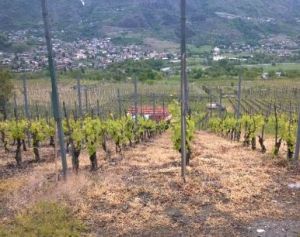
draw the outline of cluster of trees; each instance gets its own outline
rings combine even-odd
[[[122,62],[116,63],[110,65],[106,68],[102,70],[88,70],[83,69],[79,70],[73,70],[66,72],[61,72],[61,77],[66,77],[75,78],[80,73],[84,79],[92,80],[96,80],[121,81],[129,80],[127,79],[136,77],[140,81],[145,82],[150,81],[161,80],[163,79],[163,75],[160,70],[164,66],[164,62],[161,60],[148,59],[150,60],[141,60],[137,61],[133,60],[126,60]]]
[[[189,73],[190,78],[195,80],[205,78],[231,78],[236,77],[242,74],[245,79],[248,80],[252,80],[257,78],[261,76],[263,72],[263,68],[244,68],[246,67],[241,68],[240,64],[235,61],[225,60],[219,60],[221,61],[213,62],[211,66],[205,69],[205,70],[201,68],[196,68],[192,69]]]
[[[8,49],[11,45],[11,44],[8,39],[7,35],[6,35],[2,33],[0,33],[0,50],[7,50],[7,47]]]
[[[0,49],[1,51],[17,53],[22,53],[26,51],[30,48],[29,42],[23,43],[14,43],[10,42],[8,36],[5,34],[0,32]]]
[[[11,80],[12,78],[12,76],[8,71],[4,70],[0,70],[0,114],[2,114],[3,118],[6,119],[7,117],[7,105],[11,96],[12,96],[13,86],[13,84]]]
[[[160,71],[164,64],[162,60],[155,60],[151,59],[149,60],[142,60],[138,61],[130,60],[126,60],[123,62],[110,65],[104,72],[106,78],[110,79],[111,78],[115,80],[120,81],[130,77],[135,77],[139,79],[140,81],[155,80],[159,80],[163,79],[163,77]]]
[[[119,37],[112,38],[112,43],[116,45],[120,45],[124,46],[131,45],[139,45],[143,44],[143,42],[142,38],[134,37],[118,36]]]

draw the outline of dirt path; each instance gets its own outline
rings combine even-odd
[[[300,182],[300,175],[276,164],[265,156],[244,148],[237,144],[205,132],[201,132],[196,135],[194,146],[194,155],[188,173],[188,179],[186,185],[182,181],[180,175],[180,156],[173,150],[169,132],[154,140],[126,151],[124,159],[115,155],[108,163],[100,158],[101,169],[91,175],[87,170],[88,160],[85,154],[81,159],[81,165],[82,169],[79,176],[71,176],[65,184],[57,184],[53,175],[54,164],[48,163],[35,167],[28,173],[23,175],[24,185],[14,192],[14,202],[27,193],[21,204],[15,203],[15,209],[26,206],[39,200],[47,199],[65,201],[74,209],[74,213],[84,220],[94,233],[90,236],[264,236],[296,236],[300,231],[300,191],[289,189],[287,184]],[[265,231],[258,235],[257,228]],[[100,152],[98,157],[104,157]]]

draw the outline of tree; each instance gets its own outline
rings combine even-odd
[[[0,33],[0,50],[4,50],[3,51],[7,50],[11,47],[11,43],[10,43],[8,38],[7,35],[6,35],[2,33]]]
[[[0,113],[4,114],[3,115],[4,120],[6,120],[7,116],[7,108],[6,110],[7,104],[12,94],[13,89],[13,85],[11,80],[12,78],[12,77],[11,73],[5,70],[0,70]]]

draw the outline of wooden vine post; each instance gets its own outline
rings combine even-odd
[[[137,125],[138,117],[137,119],[138,115],[138,94],[137,83],[137,79],[135,75],[134,82],[134,108],[135,122]]]
[[[50,29],[48,11],[48,1],[46,0],[41,0],[43,20],[44,22],[45,37],[47,46],[48,56],[48,61],[51,80],[52,92],[51,97],[53,112],[54,117],[56,122],[60,147],[63,174],[64,178],[66,178],[67,172],[67,166],[66,153],[64,143],[64,134],[62,124],[62,119],[60,106],[59,99],[58,89],[57,84],[57,80],[53,55],[53,49],[51,37],[50,33]]]
[[[78,105],[78,110],[79,118],[82,118],[83,115],[82,110],[82,102],[81,87],[81,80],[79,76],[77,78],[77,89]]]
[[[122,116],[122,106],[120,93],[120,89],[118,87],[117,92],[118,106],[119,118],[123,117]]]
[[[298,165],[299,158],[300,148],[300,111],[299,109],[298,123],[297,138],[295,149],[294,159],[295,165],[299,166]]]
[[[238,100],[237,109],[237,113],[236,115],[237,119],[240,119],[241,115],[241,110],[240,112],[241,105],[241,101],[242,85],[242,76],[240,73],[239,77],[238,88],[238,95],[237,93]]]

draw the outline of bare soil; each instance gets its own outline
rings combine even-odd
[[[186,184],[182,180],[180,174],[180,155],[173,149],[168,131],[154,140],[126,150],[123,157],[113,153],[111,160],[104,160],[105,155],[99,150],[98,157],[100,168],[94,173],[89,172],[89,161],[86,154],[82,154],[80,158],[80,170],[79,175],[74,175],[70,168],[68,177],[66,181],[57,180],[57,171],[60,167],[60,163],[51,161],[53,152],[49,147],[42,150],[41,156],[45,158],[44,162],[39,164],[28,162],[34,158],[32,152],[26,152],[25,157],[25,165],[21,170],[13,166],[13,154],[8,154],[1,153],[0,166],[0,223],[5,224],[19,211],[29,207],[42,199],[67,203],[72,209],[74,213],[87,224],[90,230],[89,236],[223,236],[293,236],[297,237],[300,232],[300,190],[290,189],[287,184],[300,182],[300,172],[291,168],[284,158],[273,159],[270,154],[265,155],[206,132],[197,133],[193,148],[193,157],[188,171]],[[257,229],[263,229],[264,233],[258,233]]]

